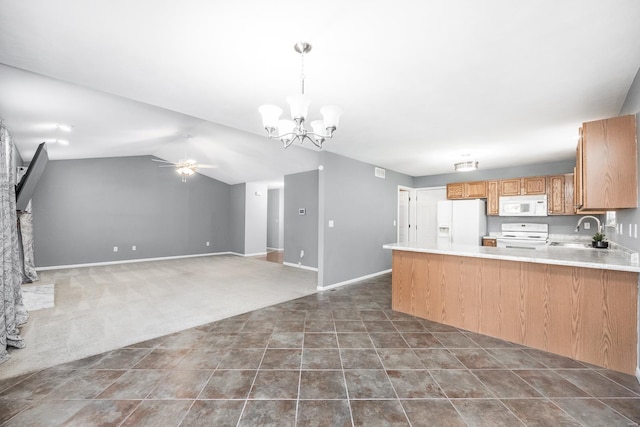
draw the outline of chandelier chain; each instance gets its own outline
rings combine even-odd
[[[304,94],[305,92],[305,83],[304,64],[304,53],[301,53],[301,72],[300,76],[301,82],[301,93]]]

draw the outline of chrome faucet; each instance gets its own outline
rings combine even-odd
[[[597,217],[589,215],[580,218],[574,232],[578,232],[580,230],[580,226],[584,219],[592,219],[596,221],[597,225],[597,232],[600,233],[602,232],[601,222],[600,221]]]

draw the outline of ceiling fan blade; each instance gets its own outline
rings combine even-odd
[[[169,163],[174,164],[174,162],[166,161],[167,160],[155,159],[151,159],[152,161],[164,163]]]

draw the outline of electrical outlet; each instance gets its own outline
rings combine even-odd
[[[397,221],[395,220],[393,220],[393,226],[395,227],[397,225]]]
[[[304,256],[304,250],[301,250],[300,253],[300,258],[303,258]]]
[[[328,226],[329,228],[333,228],[334,226],[334,220],[329,220],[328,222]]]
[[[584,228],[585,230],[589,230],[590,228],[590,224],[589,222],[585,222],[584,224]]]
[[[118,246],[114,246],[113,248],[113,252],[118,252]]]
[[[137,248],[136,245],[133,245],[132,247],[132,251],[136,251]]]
[[[210,243],[208,240],[206,243],[207,248],[209,245],[210,247]]]

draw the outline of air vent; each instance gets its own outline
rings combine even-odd
[[[375,167],[375,176],[379,178],[385,179],[386,170],[378,167]]]

